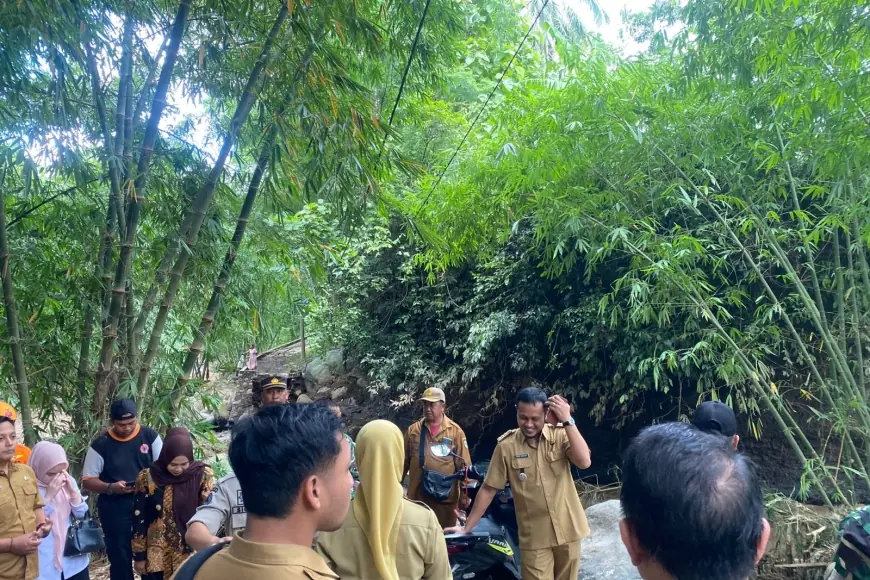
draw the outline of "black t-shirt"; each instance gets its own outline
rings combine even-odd
[[[157,458],[162,442],[156,431],[150,427],[140,426],[138,433],[126,441],[120,441],[107,432],[99,436],[92,442],[85,461],[83,477],[94,477],[98,476],[101,481],[108,483],[123,481],[130,483],[135,481],[140,471],[150,466]]]

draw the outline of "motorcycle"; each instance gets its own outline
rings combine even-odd
[[[480,521],[469,534],[449,534],[445,536],[451,567],[453,580],[521,580],[518,562],[518,549],[516,529],[516,517],[513,507],[513,499],[507,486],[496,497]],[[467,490],[472,506],[475,497],[485,477],[489,462],[476,463],[468,469],[467,477],[470,481]]]

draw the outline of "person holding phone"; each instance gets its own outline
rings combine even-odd
[[[13,463],[17,442],[15,427],[17,414],[7,409],[0,417],[0,579],[35,580],[39,574],[38,559],[38,549],[43,539],[51,532],[52,526],[51,522],[46,520],[43,509],[44,503],[38,491],[36,475],[28,465]]]
[[[64,552],[67,533],[73,518],[84,518],[88,511],[88,507],[82,496],[74,479],[67,472],[69,464],[65,451],[60,445],[52,442],[42,441],[33,448],[29,464],[36,476],[39,490],[46,504],[44,508],[45,515],[51,523],[51,533],[45,536],[38,549],[39,571],[38,580],[89,580],[89,555],[65,557]]]
[[[210,495],[215,484],[213,471],[201,461],[196,461],[193,454],[193,444],[188,429],[181,427],[169,429],[158,460],[139,474],[136,481],[136,497],[134,505],[133,533],[132,546],[135,571],[145,580],[168,580],[192,551],[184,541],[188,522]]]
[[[83,466],[82,485],[86,490],[99,494],[97,505],[105,537],[106,550],[110,565],[110,580],[133,580],[133,556],[131,547],[135,482],[137,474],[159,458],[163,443],[156,431],[138,423],[136,405],[132,399],[120,399],[112,404],[110,410],[112,427],[94,439],[87,451]]]

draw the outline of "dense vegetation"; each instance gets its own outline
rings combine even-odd
[[[628,33],[648,49],[628,58],[584,31],[576,16],[556,2],[495,0],[330,3],[268,2],[163,4],[7,2],[0,11],[0,133],[2,140],[0,247],[10,356],[2,360],[6,395],[81,446],[116,393],[133,394],[151,420],[164,424],[209,396],[200,388],[203,366],[230,368],[250,341],[263,348],[296,338],[303,317],[317,349],[343,344],[371,375],[371,389],[402,404],[429,383],[439,383],[483,407],[499,408],[516,385],[538,382],[589,401],[592,417],[616,427],[645,412],[675,419],[709,396],[734,404],[754,437],[781,430],[822,501],[854,500],[856,487],[870,486],[868,388],[870,205],[868,190],[868,10],[856,0],[758,0],[659,2],[649,13],[628,16]]]

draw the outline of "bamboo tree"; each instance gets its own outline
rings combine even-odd
[[[854,345],[857,382],[863,393],[867,393],[864,374],[864,370],[863,349],[861,331],[861,320],[858,303],[860,299],[860,292],[856,284],[853,258],[851,248],[851,237],[847,230],[845,233],[846,239],[848,273],[850,285],[850,301],[852,308],[852,324]]]
[[[19,410],[21,415],[26,445],[33,446],[37,440],[33,425],[28,383],[20,335],[18,312],[14,294],[14,287],[10,262],[10,253],[7,236],[6,225],[5,193],[2,189],[2,179],[0,179],[0,276],[2,276],[2,285],[9,341],[19,400]],[[25,188],[29,189],[31,180],[25,180]],[[25,190],[25,198],[29,194]],[[25,167],[24,171],[30,171]]]
[[[171,31],[165,59],[153,98],[149,120],[145,130],[133,188],[133,195],[128,199],[126,212],[127,232],[121,247],[114,278],[112,298],[106,323],[103,330],[103,339],[97,371],[93,405],[94,415],[101,416],[106,403],[109,390],[109,381],[113,365],[120,317],[135,244],[141,203],[147,195],[148,174],[161,118],[166,105],[166,97],[186,24],[191,0],[181,0]]]
[[[684,273],[678,265],[673,264],[678,278],[672,280],[674,286],[684,293],[690,301],[714,327],[720,337],[731,349],[754,389],[755,394],[761,399],[765,407],[772,416],[824,502],[829,508],[834,506],[824,486],[810,464],[810,459],[823,467],[825,463],[820,459],[787,409],[780,410],[772,401],[765,387],[761,384],[756,371],[743,351],[720,322],[695,287],[692,278]],[[636,255],[641,257],[652,266],[657,262],[644,251],[627,239],[622,239],[623,243]],[[836,481],[824,470],[831,486],[839,495],[844,497]],[[798,434],[810,455],[809,460],[794,436],[794,432]],[[670,272],[666,270],[657,270],[665,276],[670,278]],[[603,226],[598,220],[589,216],[592,220]]]
[[[236,108],[229,130],[225,136],[219,155],[208,177],[193,201],[191,207],[180,229],[184,236],[185,251],[180,252],[171,271],[169,283],[153,326],[146,351],[141,366],[137,383],[140,406],[147,400],[148,382],[153,362],[158,351],[161,337],[169,311],[172,307],[180,285],[189,257],[196,245],[199,231],[228,157],[235,144],[238,133],[246,121],[257,98],[258,89],[264,70],[274,56],[272,48],[289,13],[287,4],[283,3],[263,46],[262,50],[252,70]]]
[[[263,178],[266,171],[277,130],[277,119],[262,146],[236,225],[235,230],[208,303],[183,364],[172,394],[173,409],[177,411],[184,388],[199,357],[204,351],[206,337],[217,316],[223,293],[229,282],[238,250],[244,237],[250,216]]]

